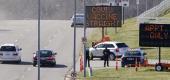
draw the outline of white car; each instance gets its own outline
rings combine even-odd
[[[75,23],[76,27],[83,27],[84,23],[84,13],[76,13],[75,17],[76,15],[76,20],[74,22],[75,16],[74,18],[74,14],[71,19],[72,21],[71,28],[72,26],[73,28]]]
[[[102,60],[103,56],[103,51],[105,48],[106,46],[108,50],[109,49],[111,53],[109,58],[111,59],[109,60],[115,60],[116,57],[121,57],[129,48],[125,43],[121,42],[112,41],[108,41],[106,42],[102,42],[97,44],[93,47],[89,48],[89,52],[90,54],[89,55],[91,56],[91,60],[93,60],[93,58],[101,58]]]
[[[0,60],[2,63],[8,61],[13,61],[19,63],[21,62],[21,56],[20,51],[23,50],[16,45],[14,44],[4,44],[0,46]]]

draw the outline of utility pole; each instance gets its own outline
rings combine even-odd
[[[86,35],[86,0],[84,0],[84,40],[85,38],[83,45],[84,43],[84,77],[86,77],[86,65],[87,67],[86,62],[87,64],[86,60],[87,62],[86,57],[86,40],[87,42]]]
[[[138,17],[139,13],[139,0],[136,0],[137,8],[137,16],[135,17]]]
[[[41,9],[41,2],[42,1],[38,0],[38,54],[37,52],[38,56],[37,62],[38,64],[38,80],[40,80],[40,23],[41,11],[40,13]]]
[[[145,2],[146,6],[147,7],[145,7],[147,12],[148,8],[148,0],[146,0],[146,4]]]
[[[77,16],[76,18],[76,12],[77,8],[76,7],[77,3],[76,0],[74,0],[74,19],[73,17],[74,23],[74,38],[73,42],[74,40],[73,44],[74,42],[73,51],[73,72],[71,74],[73,78],[73,80],[75,80],[76,74],[76,23],[77,19],[76,21]]]

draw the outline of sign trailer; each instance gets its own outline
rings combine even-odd
[[[158,71],[160,71],[168,69],[169,66],[170,68],[170,64],[166,63],[161,63],[161,57],[160,52],[161,54],[161,49],[160,47],[170,47],[170,24],[146,24],[142,23],[144,24],[140,24],[139,35],[139,44],[140,46],[149,47],[159,47],[159,63],[158,62],[155,66],[155,70]]]

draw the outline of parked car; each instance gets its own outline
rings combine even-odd
[[[144,60],[146,59],[146,55],[145,57],[146,53],[144,53],[144,51],[140,49],[131,49],[129,50],[122,56],[121,61],[121,66],[124,67],[127,65],[131,65],[140,64],[144,64]]]
[[[84,13],[75,13],[77,14],[72,16],[71,21],[72,19],[71,27],[75,27],[74,26],[75,23],[76,27],[83,27],[84,25]],[[76,20],[73,19],[75,19],[75,15],[76,16]]]
[[[101,58],[102,60],[103,56],[103,51],[105,48],[106,46],[110,51],[111,53],[109,58],[111,59],[109,60],[115,60],[116,57],[121,57],[129,48],[126,44],[122,42],[112,41],[107,41],[105,42],[101,42],[97,44],[90,48],[89,49],[90,55],[90,59],[93,60],[93,58]]]
[[[22,49],[17,46],[18,45],[12,44],[6,43],[8,44],[4,44],[0,46],[0,60],[2,63],[5,62],[10,62],[8,61],[12,62],[10,61],[20,63],[21,61],[21,53],[20,52]]]
[[[35,67],[37,64],[38,56],[38,52],[39,54],[40,56],[40,65],[48,65],[55,66],[56,65],[56,61],[55,57],[56,53],[55,53],[51,50],[42,50],[38,51],[40,52],[36,51],[36,53],[34,53],[33,58],[33,66]]]

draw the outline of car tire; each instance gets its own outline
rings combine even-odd
[[[15,63],[19,64],[21,63],[21,60],[20,60]]]
[[[125,67],[125,64],[121,63],[121,67]]]
[[[113,54],[110,54],[109,59],[110,60],[115,60],[116,58],[117,57]]]
[[[55,67],[56,65],[56,63],[54,63],[53,62],[52,67]]]
[[[33,63],[33,67],[36,67],[36,63]]]
[[[160,63],[155,65],[155,70],[158,71],[163,71],[163,67]]]
[[[4,64],[3,60],[2,62],[1,60],[1,64]]]

